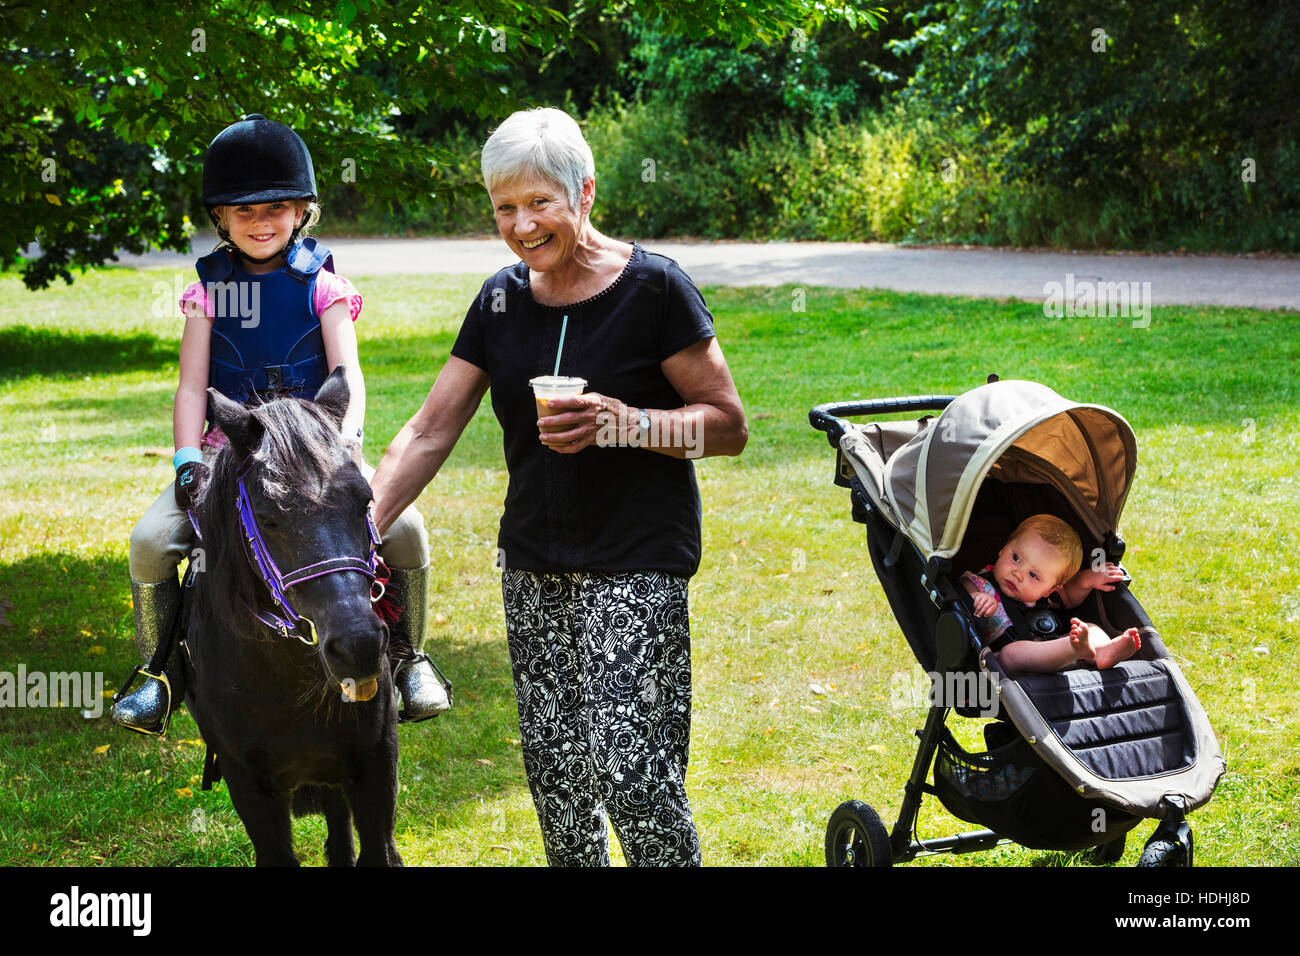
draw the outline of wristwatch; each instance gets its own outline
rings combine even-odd
[[[639,408],[638,431],[638,435],[639,447],[646,447],[648,444],[650,429],[650,420],[648,412],[645,408]]]

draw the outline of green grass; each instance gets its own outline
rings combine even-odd
[[[1123,523],[1134,586],[1210,715],[1230,767],[1214,799],[1194,816],[1198,864],[1300,864],[1300,742],[1295,685],[1300,598],[1300,448],[1300,315],[1239,309],[1157,308],[1148,330],[1105,319],[1045,320],[1038,304],[857,291],[807,290],[806,312],[793,312],[788,288],[705,291],[751,423],[750,446],[739,459],[705,460],[698,468],[705,509],[703,565],[691,585],[695,701],[688,787],[708,864],[820,865],[825,821],[840,800],[863,798],[893,821],[924,710],[897,692],[921,678],[873,575],[844,491],[830,485],[833,453],[805,419],[813,403],[854,397],[962,391],[992,372],[1043,381],[1071,399],[1100,402],[1124,413],[1139,435],[1139,470]],[[109,268],[35,295],[11,275],[0,279],[0,603],[0,671],[103,671],[108,693],[134,664],[126,546],[132,525],[169,479],[170,417],[180,325],[166,306],[174,274]],[[486,404],[419,503],[430,533],[436,581],[431,649],[457,685],[457,708],[435,721],[403,729],[398,844],[408,864],[535,865],[544,859],[521,762],[493,548],[505,483],[497,424]],[[199,791],[202,750],[194,722],[182,712],[163,742],[140,738],[69,709],[0,708],[0,864],[246,864],[253,854],[224,789]],[[479,280],[469,277],[355,277],[368,302],[358,327],[368,388],[367,457],[373,463],[432,382]],[[917,865],[1061,865],[1069,855],[1004,847],[985,854],[927,859]],[[315,817],[295,823],[299,852],[307,862],[322,862],[323,822]],[[927,798],[919,827],[932,836],[968,829]],[[1151,826],[1142,826],[1121,863],[1132,865]],[[976,722],[953,721],[967,745],[979,739]]]

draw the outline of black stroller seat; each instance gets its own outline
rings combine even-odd
[[[1123,780],[1143,776],[1157,776],[1185,769],[1195,761],[1194,738],[1185,733],[1189,719],[1174,679],[1161,661],[1126,660],[1107,670],[1079,668],[1052,674],[1023,675],[1018,681],[1032,704],[1062,743],[1091,771],[1106,780]]]

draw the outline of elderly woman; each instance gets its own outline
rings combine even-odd
[[[490,137],[482,152],[482,170],[500,234],[520,261],[488,279],[470,307],[450,355],[422,407],[396,437],[373,479],[376,519],[381,530],[410,504],[439,470],[488,389],[502,431],[509,482],[499,536],[507,635],[517,697],[524,762],[551,865],[608,865],[607,816],[631,865],[700,864],[700,848],[683,782],[688,756],[691,690],[687,585],[701,558],[701,508],[692,457],[739,454],[748,440],[744,412],[702,296],[674,261],[600,234],[589,221],[595,195],[594,161],[575,121],[557,109],[516,112]],[[590,391],[550,401],[541,419],[528,381],[553,372],[563,330],[561,374],[586,378]]]

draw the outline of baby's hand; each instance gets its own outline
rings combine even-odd
[[[973,596],[973,602],[974,610],[977,616],[984,617],[990,616],[997,610],[997,601],[995,597],[985,592],[981,591]]]
[[[1088,569],[1080,572],[1078,578],[1081,583],[1094,590],[1110,591],[1114,590],[1115,583],[1123,580],[1125,574],[1119,566],[1108,561],[1102,569]]]

